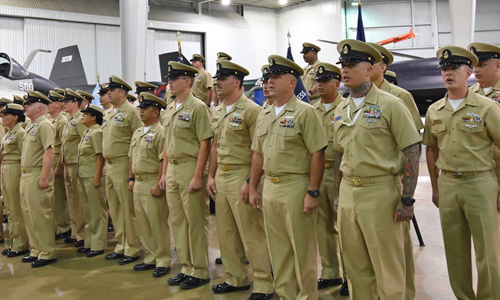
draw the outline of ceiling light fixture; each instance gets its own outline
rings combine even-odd
[[[279,4],[282,5],[286,5],[288,1],[286,0],[279,0]]]
[[[354,0],[351,5],[354,6],[358,6],[359,4],[357,0]]]
[[[226,5],[230,5],[230,0],[222,0],[222,2],[221,0],[222,4],[228,6]]]

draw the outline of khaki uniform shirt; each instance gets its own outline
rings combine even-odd
[[[182,158],[191,157],[197,158],[200,146],[200,141],[212,138],[213,134],[211,127],[211,117],[210,112],[205,103],[194,97],[191,92],[181,105],[176,110],[176,102],[173,102],[167,107],[163,122],[164,130],[164,135],[168,158],[178,159]]]
[[[373,83],[371,88],[363,102],[357,108],[350,95],[342,104],[337,107],[335,112],[333,145],[335,150],[343,154],[340,169],[346,177],[365,177],[400,174],[404,165],[400,155],[403,149],[422,140],[416,128],[408,109],[400,99],[386,92],[379,90]],[[359,117],[352,127],[345,124],[353,123],[355,116],[359,111]],[[347,115],[350,109],[350,116]]]
[[[102,128],[103,132],[103,155],[107,161],[118,158],[127,157],[131,140],[133,134],[138,128],[144,126],[140,120],[140,114],[136,107],[125,101],[115,112],[113,108],[107,115],[108,121],[104,123]]]
[[[113,112],[113,107],[112,105],[109,109],[105,109],[104,112],[103,117],[103,121],[102,128],[105,124],[105,122],[107,122],[109,120],[110,116]]]
[[[442,170],[456,172],[469,172],[490,170],[494,168],[492,145],[500,146],[500,105],[483,96],[469,92],[466,98],[454,111],[446,96],[442,99],[432,104],[427,111],[423,141],[426,146],[438,146],[440,150],[436,166]]]
[[[86,129],[85,125],[81,124],[82,115],[81,111],[77,111],[72,117],[69,117],[64,128],[62,137],[62,144],[63,162],[66,164],[76,164],[78,161],[78,146],[83,136]]]
[[[43,115],[42,115],[33,123],[29,126],[25,133],[23,140],[21,159],[21,167],[25,168],[38,167],[43,167],[43,158],[45,150],[49,148],[54,148],[55,129],[49,120]]]
[[[208,88],[212,88],[213,84],[213,80],[211,74],[207,71],[205,69],[201,69],[197,75],[196,75],[194,84],[192,88],[192,92],[196,98],[197,98],[199,99],[206,103]]]
[[[128,155],[132,160],[132,171],[134,175],[155,174],[159,174],[159,169],[163,154],[163,149],[165,140],[163,136],[164,129],[158,121],[150,127],[145,133],[144,130],[144,126],[136,130],[132,138]]]
[[[257,118],[261,110],[260,106],[252,101],[242,94],[234,104],[232,108],[228,112],[225,104],[220,105],[214,109],[213,114],[212,126],[214,133],[214,140],[217,141],[217,163],[227,165],[251,165],[252,152],[251,147],[255,129]]]
[[[327,139],[328,145],[325,151],[325,162],[333,162],[335,157],[335,152],[333,148],[333,126],[335,117],[334,115],[336,107],[342,103],[345,99],[339,93],[327,111],[325,107],[321,101],[316,102],[313,106],[317,109],[319,115],[322,121],[324,130],[325,131],[325,135]]]
[[[266,109],[269,105],[268,106],[268,102],[266,99],[263,103],[262,108],[262,110]]]
[[[96,171],[96,167],[97,155],[102,153],[102,146],[103,132],[98,124],[94,124],[84,132],[84,136],[79,144],[78,151],[78,176],[82,178],[94,178]]]
[[[277,117],[275,114],[275,105],[273,104],[259,114],[255,131],[256,131],[252,146],[252,150],[263,154],[263,168],[266,174],[270,176],[277,176],[287,174],[306,174],[310,173],[311,155],[327,147],[327,141],[320,118],[315,108],[308,104],[299,100],[293,95]]]
[[[31,123],[31,119],[29,117],[25,116],[25,121],[20,125],[24,128],[30,127],[29,126]]]
[[[13,161],[20,162],[21,158],[23,139],[25,132],[24,128],[22,127],[22,123],[17,123],[12,130],[8,131],[6,135],[2,138],[1,147],[1,153],[2,161]]]
[[[490,99],[500,103],[500,78],[492,87],[488,94],[485,95],[484,91],[481,87],[479,83],[477,83],[470,87],[470,90],[475,93],[479,95],[485,96]],[[496,146],[493,146],[493,158],[496,163],[496,168],[500,168],[500,148]]]
[[[52,118],[49,113],[50,119],[48,116],[48,118],[52,123],[55,129],[55,133],[56,133],[54,141],[54,152],[56,157],[55,160],[57,160],[57,156],[59,156],[62,146],[62,139],[64,128],[65,127],[68,120],[62,113],[60,113],[54,118]]]
[[[402,88],[397,86],[390,83],[385,79],[379,89],[387,92],[401,99],[406,105],[410,113],[415,124],[417,130],[419,131],[424,128],[424,126],[417,106],[411,93]]]
[[[301,77],[305,88],[307,92],[313,88],[316,83],[315,79],[316,75],[315,69],[317,68],[317,65],[321,63],[318,58],[312,65],[308,65],[303,68],[305,74]],[[312,100],[320,97],[318,93],[319,92],[317,92],[312,95],[310,100]]]

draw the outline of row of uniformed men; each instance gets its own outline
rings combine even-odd
[[[313,109],[295,99],[293,89],[297,76],[303,73],[297,65],[279,56],[271,56],[269,63],[269,99],[274,102],[255,118],[254,134],[246,133],[254,151],[253,156],[246,146],[234,148],[234,139],[241,145],[241,139],[252,118],[242,114],[246,103],[240,92],[243,76],[249,73],[238,65],[222,61],[218,63],[217,91],[224,103],[215,110],[212,122],[214,137],[210,154],[211,164],[207,189],[216,200],[221,218],[217,217],[218,230],[239,239],[251,262],[261,263],[263,255],[253,260],[250,244],[254,243],[255,237],[245,233],[249,227],[257,227],[252,217],[252,226],[241,220],[249,215],[239,211],[247,198],[256,209],[262,207],[257,189],[263,167],[266,174],[264,182],[264,211],[265,225],[275,276],[274,288],[281,298],[292,299],[299,295],[316,298],[318,285],[315,278],[316,234],[315,213],[310,213],[320,202],[317,198],[330,190],[331,198],[340,195],[340,235],[353,299],[375,299],[377,294],[388,299],[403,299],[409,288],[407,265],[400,262],[414,259],[405,255],[407,226],[393,221],[394,210],[396,220],[405,221],[411,219],[414,189],[418,172],[419,136],[408,104],[381,91],[370,83],[370,74],[388,64],[390,55],[372,46],[348,39],[339,45],[344,83],[351,91],[350,98],[338,104],[335,114],[331,115],[331,105],[338,97],[333,93]],[[158,187],[166,188],[177,249],[187,246],[179,254],[183,263],[183,271],[168,282],[186,288],[192,288],[208,282],[206,246],[206,197],[202,195],[203,168],[208,154],[210,134],[201,126],[210,113],[189,91],[196,71],[180,64],[171,63],[170,89],[177,98],[167,109],[164,121],[166,142],[163,151],[164,162]],[[244,251],[235,251],[233,244],[229,247],[220,246],[228,277],[225,283],[213,287],[215,293],[249,288],[242,264],[245,258]],[[448,47],[438,52],[450,95],[460,78],[448,74],[466,69],[462,65],[474,66],[472,53],[455,47]],[[486,120],[478,112],[467,112],[468,118],[459,119],[471,133],[482,132],[496,142],[496,136],[488,131]],[[340,72],[332,65],[324,64],[317,68],[318,91],[327,91],[322,82],[339,84]],[[326,134],[332,135],[333,161],[324,163],[325,137],[320,134],[322,126],[316,116],[322,105],[329,119]],[[318,191],[324,169],[329,170],[330,163],[334,163],[333,173],[335,189],[325,183],[325,193]],[[428,130],[423,142],[435,133],[447,142],[444,120],[439,119],[426,126],[440,125],[444,130]],[[461,161],[455,168],[443,171],[462,183],[470,174],[461,171]],[[127,118],[123,115],[113,119],[115,127],[122,127]],[[490,178],[485,170],[473,170],[470,177],[479,176]],[[264,292],[251,295],[266,297],[272,294],[272,285]],[[403,198],[397,179],[403,169]],[[122,81],[117,89],[125,97],[127,86]],[[498,107],[481,101],[495,115]],[[487,266],[494,269],[496,263],[490,252],[491,263]],[[485,279],[484,285],[491,290],[491,280]],[[477,44],[476,53],[489,52],[477,48],[486,46]],[[232,268],[242,271],[237,279],[238,272],[227,272]],[[469,106],[478,107],[480,97]],[[398,152],[404,152],[404,167]],[[255,274],[254,293],[259,285]],[[481,147],[488,159],[488,147]],[[249,162],[254,165],[249,178]],[[357,122],[362,111],[364,122]],[[246,156],[234,151],[247,150]],[[369,202],[371,195],[382,195]],[[226,220],[233,221],[233,226],[226,226]],[[293,201],[301,197],[306,194],[304,201]],[[231,264],[231,254],[238,259]],[[491,224],[499,221],[494,218],[489,218]],[[387,280],[403,284],[386,284]],[[147,268],[154,264],[144,263],[143,267]],[[457,110],[471,107],[460,105]],[[485,61],[496,61],[493,56]],[[471,137],[477,141],[481,136]],[[493,169],[492,158],[489,170]]]

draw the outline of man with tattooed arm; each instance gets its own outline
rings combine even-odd
[[[382,56],[376,49],[366,43],[354,40],[344,40],[338,46],[342,68],[342,80],[352,95],[335,110],[333,142],[335,152],[334,167],[335,176],[334,185],[338,215],[339,232],[350,289],[351,299],[375,300],[379,294],[381,299],[398,300],[405,300],[406,268],[404,246],[404,222],[413,219],[413,196],[418,178],[419,144],[421,139],[410,114],[401,100],[390,94],[380,90],[369,81],[374,64],[381,61]],[[403,191],[401,191],[401,173],[403,177]],[[402,151],[404,160],[399,156]]]

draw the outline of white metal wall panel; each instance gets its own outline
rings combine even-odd
[[[121,39],[120,28],[119,26],[101,25],[96,25],[96,49],[97,71],[99,74],[101,83],[107,82],[110,75],[122,76],[121,63]]]
[[[155,73],[157,72],[156,68],[159,68],[159,59],[155,55],[155,29],[148,29],[146,39],[146,46],[145,69],[145,81],[165,81],[160,78],[162,75]]]
[[[97,80],[96,75],[96,42],[95,25],[91,24],[60,22],[48,20],[32,19],[25,19],[25,43],[26,51],[28,52],[36,48],[43,48],[52,50],[52,53],[43,56],[37,55],[30,66],[30,70],[44,77],[49,77],[51,72],[55,57],[58,49],[73,45],[78,45],[85,71],[88,84],[95,84]]]
[[[22,65],[24,61],[27,54],[24,53],[24,20],[20,18],[0,17],[0,41],[2,41],[0,44],[0,52],[4,52],[6,53],[17,61]]]

